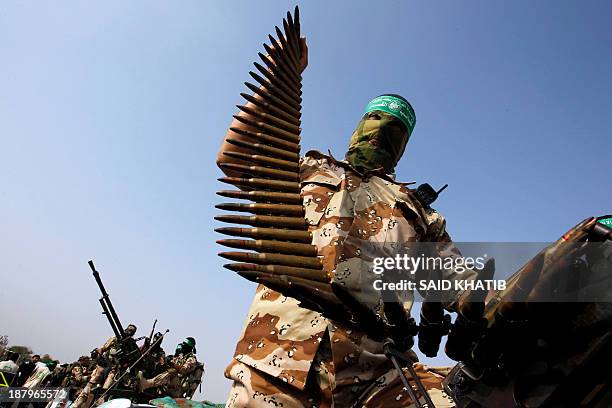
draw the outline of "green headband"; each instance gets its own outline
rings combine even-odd
[[[598,219],[598,222],[610,228],[612,228],[612,216],[603,216],[605,217],[600,217],[600,219]]]
[[[414,111],[410,104],[399,98],[388,95],[382,95],[371,100],[366,107],[364,114],[377,110],[385,112],[397,118],[405,125],[408,130],[408,133],[411,134],[414,128],[416,120],[415,112]]]

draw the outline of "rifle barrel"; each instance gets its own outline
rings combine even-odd
[[[112,329],[115,334],[116,338],[121,338],[121,333],[116,326],[111,316],[104,298],[100,298],[99,300],[103,310],[103,313],[107,318]]]
[[[98,272],[95,268],[94,264],[91,259],[88,263],[93,273],[93,275],[100,289],[102,294],[102,298],[100,298],[100,302],[107,317],[118,339],[122,339],[124,336],[124,330],[119,319],[117,314],[110,300],[110,298],[101,280],[100,276]]]

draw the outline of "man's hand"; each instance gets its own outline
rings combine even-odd
[[[223,163],[228,164],[251,164],[242,160],[224,155],[225,152],[231,152],[245,154],[252,154],[249,149],[231,144],[226,140],[230,138],[252,144],[253,140],[232,130],[232,128],[243,130],[258,131],[235,118],[231,123],[227,131],[217,155],[216,163],[219,165]],[[301,37],[297,45],[299,48],[299,60],[297,61],[300,74],[304,71],[308,64],[308,48],[305,36]],[[279,42],[274,41],[270,46],[266,46],[271,55],[266,56],[273,64],[277,46],[283,48]],[[243,174],[226,168],[221,169],[228,177],[238,177]],[[242,118],[254,120],[257,119],[241,110],[237,115]],[[261,109],[251,102],[249,102],[244,106],[250,109],[257,110]],[[260,95],[255,94],[251,97],[257,100],[261,99]]]
[[[300,74],[304,71],[308,64],[308,48],[307,44],[306,39],[305,37],[301,37],[299,42],[300,50],[300,58],[299,62],[300,66]]]
[[[301,37],[298,44],[300,53],[298,62],[299,66],[299,70],[300,74],[305,70],[308,64],[308,49],[307,42],[305,37]],[[277,51],[276,46],[273,44],[268,47],[272,52],[273,50],[272,55],[273,54]],[[274,56],[269,54],[265,56],[269,59],[276,64],[276,61],[274,60]],[[282,46],[280,46],[281,50],[282,53]],[[276,43],[279,45],[281,44]]]

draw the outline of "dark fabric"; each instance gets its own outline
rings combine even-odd
[[[35,363],[34,363],[30,361],[22,364],[20,366],[17,373],[17,377],[15,380],[15,385],[18,386],[22,386],[26,381],[35,369]]]

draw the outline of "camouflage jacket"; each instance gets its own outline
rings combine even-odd
[[[115,336],[113,336],[108,339],[103,345],[96,349],[96,350],[99,355],[103,355],[108,352],[117,345],[117,340]]]
[[[385,174],[374,171],[361,175],[346,163],[312,150],[301,159],[301,190],[306,217],[325,270],[337,280],[344,280],[348,285],[356,286],[365,274],[360,273],[372,265],[362,257],[361,250],[370,244],[398,242],[449,242],[450,252],[454,251],[445,227],[445,220],[440,214],[421,205],[403,183],[398,183]],[[338,323],[326,319],[319,313],[300,307],[297,300],[259,285],[246,320],[243,334],[237,345],[234,359],[282,380],[300,389],[304,389],[307,375],[319,346],[327,331],[330,337],[336,384],[340,385],[375,379],[391,367],[382,350],[382,344],[369,339],[364,333],[348,330]],[[412,305],[413,293],[404,293],[404,306],[409,310]]]
[[[193,353],[182,353],[171,358],[171,361],[179,375],[184,377],[189,375],[196,368],[197,364],[197,359]]]

